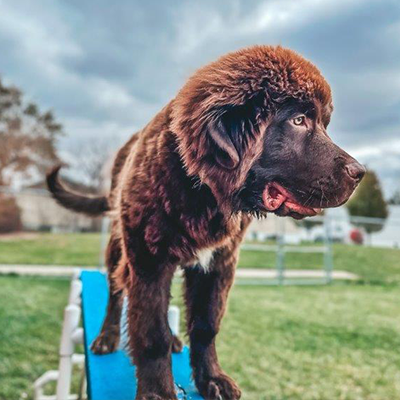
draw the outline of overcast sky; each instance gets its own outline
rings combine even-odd
[[[140,0],[63,0],[0,0],[0,74],[5,81],[17,85],[32,99],[44,108],[51,108],[65,127],[66,137],[59,142],[60,150],[65,154],[85,145],[93,138],[105,138],[116,146],[149,121],[155,113],[173,97],[191,73],[204,64],[229,51],[253,44],[279,44],[294,49],[316,64],[332,86],[335,110],[329,132],[337,143],[379,173],[387,195],[400,186],[400,0],[200,0],[196,1]]]

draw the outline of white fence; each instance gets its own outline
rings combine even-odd
[[[349,216],[346,208],[342,207],[338,209],[326,210],[324,216],[320,217],[308,218],[298,222],[289,218],[279,218],[273,215],[269,216],[265,221],[255,221],[250,227],[247,238],[248,240],[262,242],[270,240],[274,240],[283,235],[283,239],[286,244],[299,244],[302,242],[324,242],[326,233],[331,241],[349,244],[356,244],[354,239],[360,236],[364,245],[382,247],[387,247],[400,248],[400,206],[389,206],[389,215],[387,219],[363,217]],[[326,226],[329,226],[329,232],[326,231]]]

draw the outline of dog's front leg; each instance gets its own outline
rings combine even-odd
[[[226,306],[228,294],[233,282],[235,268],[237,260],[237,250],[231,246],[217,251],[214,255],[209,271],[205,271],[199,264],[185,269],[185,297],[187,309],[187,326],[191,349],[191,361],[195,383],[199,391],[206,400],[236,400],[240,398],[241,392],[235,382],[223,372],[219,364],[216,351],[215,341]]]
[[[167,314],[170,295],[170,287],[174,269],[170,267],[161,268],[155,273],[148,274],[142,271],[138,273],[137,268],[132,268],[128,296],[128,329],[130,341],[130,348],[137,370],[138,387],[136,400],[175,400],[176,398],[172,374],[171,363],[172,334],[168,324]]]

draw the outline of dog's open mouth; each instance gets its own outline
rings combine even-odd
[[[296,219],[300,219],[309,216],[314,216],[323,210],[320,208],[308,207],[300,204],[290,192],[276,182],[272,182],[267,184],[262,196],[264,205],[267,210],[275,213],[281,216],[290,216]]]

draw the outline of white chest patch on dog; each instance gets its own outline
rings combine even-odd
[[[214,249],[212,248],[205,248],[207,249],[203,249],[197,252],[197,256],[198,262],[205,271],[208,271],[213,255]]]

